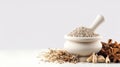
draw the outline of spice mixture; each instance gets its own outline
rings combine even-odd
[[[68,34],[68,36],[77,37],[94,37],[99,35],[97,34],[95,34],[91,29],[84,27],[79,27],[77,28]]]
[[[94,52],[91,56],[86,59],[87,62],[98,63],[111,63],[109,62],[116,63],[120,63],[120,44],[119,43],[115,41],[113,44],[112,39],[109,39],[107,43],[103,42],[101,42],[102,46],[102,48],[97,54],[95,53]],[[76,54],[72,54],[63,49],[50,49],[47,51],[45,51],[41,53],[38,57],[41,58],[42,61],[49,62],[56,62],[61,64],[62,63],[68,62],[71,63],[76,63],[81,62],[80,59],[81,57],[80,56]]]

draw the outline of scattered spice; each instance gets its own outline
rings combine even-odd
[[[73,31],[68,34],[68,36],[77,37],[95,37],[99,35],[97,34],[95,34],[91,29],[84,27],[79,27],[73,30]]]
[[[66,51],[67,50],[59,49],[50,49],[46,52],[42,52],[42,54],[39,54],[41,55],[37,57],[41,58],[42,61],[49,62],[56,62],[61,64],[67,62],[72,63],[76,63],[80,62],[80,56],[76,54],[72,54]]]
[[[87,60],[87,62],[98,63],[104,63],[105,62],[105,58],[101,55],[98,55],[94,53],[93,54],[85,60]]]
[[[113,42],[112,43],[112,39],[109,39],[107,43],[103,42],[101,42],[102,44],[102,48],[100,52],[98,52],[98,55],[103,55],[105,57],[109,58],[111,62],[118,63],[120,62],[120,45],[117,41]]]

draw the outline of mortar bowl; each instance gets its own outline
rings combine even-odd
[[[103,36],[98,35],[100,36],[92,37],[73,37],[65,35],[66,42],[64,44],[64,49],[71,53],[75,54],[79,54],[81,56],[88,56],[92,54],[94,51],[96,53],[100,51],[102,47],[101,41],[100,41],[102,37]]]

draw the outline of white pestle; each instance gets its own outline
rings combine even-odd
[[[104,17],[102,15],[98,15],[94,21],[93,22],[93,23],[89,28],[94,32],[99,25],[103,22],[104,22]]]

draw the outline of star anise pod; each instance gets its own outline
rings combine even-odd
[[[113,44],[112,39],[109,39],[107,43],[105,42],[100,42],[102,43],[102,47],[101,51],[98,52],[98,55],[103,55],[105,57],[109,56],[110,60],[113,62],[120,62],[120,45],[116,40]]]

